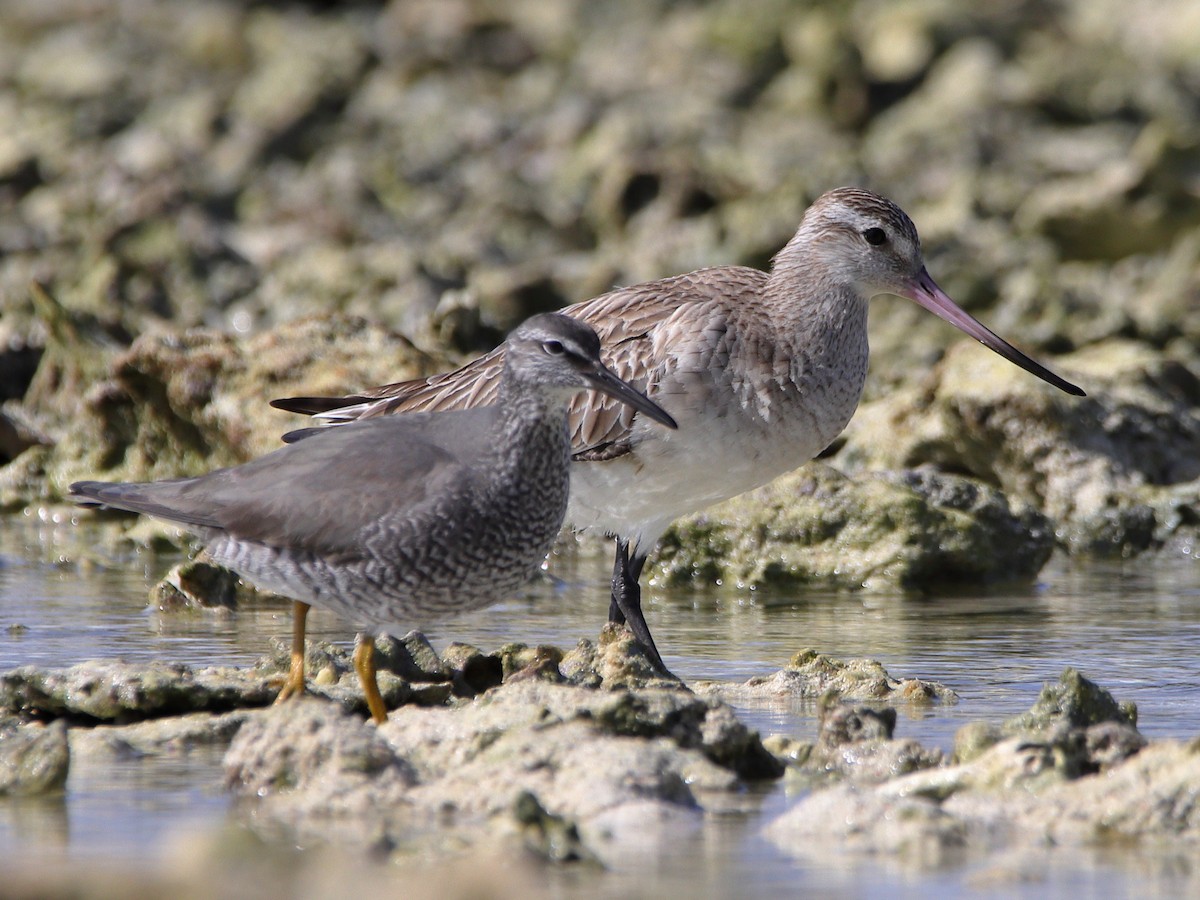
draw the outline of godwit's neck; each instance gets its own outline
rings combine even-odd
[[[819,251],[811,252],[799,233],[775,258],[772,271],[764,290],[765,307],[774,320],[779,334],[796,352],[810,356],[839,351],[848,352],[854,357],[866,353],[866,326],[868,299],[861,290],[839,267],[828,264]]]

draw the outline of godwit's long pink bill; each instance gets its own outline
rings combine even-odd
[[[923,266],[916,277],[914,284],[903,295],[956,327],[1011,362],[1067,393],[1077,396],[1087,396],[1081,388],[1050,371],[1011,345],[958,306],[935,282]]]

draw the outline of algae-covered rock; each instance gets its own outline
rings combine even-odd
[[[378,636],[375,641],[376,664],[378,668],[389,670],[402,677],[415,682],[443,682],[451,680],[451,672],[423,633],[416,631],[411,631],[398,640],[388,635]]]
[[[196,712],[118,724],[99,724],[88,727],[75,727],[70,730],[70,748],[74,758],[82,763],[103,765],[111,761],[142,760],[157,757],[185,757],[195,752],[226,748],[238,730],[251,714],[246,708],[225,712]]]
[[[46,468],[51,496],[63,496],[69,482],[79,477],[134,481],[197,474],[264,454],[280,446],[280,435],[304,421],[265,406],[271,397],[307,393],[340,392],[390,376],[421,374],[430,361],[407,341],[384,328],[345,316],[304,319],[245,339],[212,331],[165,332],[145,335],[112,361],[108,377],[86,393],[70,430],[62,435]],[[319,361],[324,376],[314,377],[313,368]]]
[[[975,722],[966,725],[956,734],[954,756],[958,762],[971,762],[1005,738],[1016,737],[1028,744],[1040,744],[1057,747],[1065,764],[1079,771],[1096,771],[1137,752],[1147,743],[1137,730],[1137,708],[1132,702],[1118,703],[1111,694],[1072,668],[1067,668],[1056,681],[1044,685],[1035,704],[1029,711],[999,723]]]
[[[1004,362],[963,348],[949,354],[924,387],[899,391],[860,410],[847,432],[848,441],[837,462],[853,470],[926,464],[964,473],[1000,486],[1013,499],[1043,510],[1054,522],[1068,551],[1130,554],[1158,547],[1195,529],[1183,507],[1195,510],[1200,478],[1200,368],[1185,358],[1169,358],[1136,343],[1111,343],[1063,358],[1064,369],[1090,392],[1087,398],[1069,398],[1037,383]]]
[[[464,709],[444,710],[445,715],[425,716],[397,709],[385,727],[391,734],[396,722],[412,721],[414,730],[393,736],[396,743],[410,748],[406,755],[420,770],[438,773],[478,751],[473,739],[451,739],[464,728],[469,736],[526,723],[531,727],[539,723],[583,721],[598,735],[632,738],[668,738],[682,749],[695,749],[714,762],[750,778],[775,777],[780,770],[762,749],[758,735],[738,721],[728,706],[718,700],[701,698],[684,691],[668,688],[622,689],[598,691],[536,679],[521,679],[489,692]],[[422,741],[419,732],[424,723],[442,722],[441,738],[431,745]]]
[[[722,682],[699,682],[692,686],[699,694],[713,693],[732,700],[745,700],[771,698],[806,698],[815,700],[831,695],[843,700],[880,701],[896,704],[926,705],[933,702],[954,703],[958,699],[954,691],[942,684],[915,679],[894,678],[877,660],[865,659],[842,660],[808,649],[797,652],[783,669],[769,675],[756,676],[741,684]]]
[[[1137,727],[1137,706],[1130,701],[1118,703],[1109,692],[1100,687],[1073,668],[1067,668],[1056,683],[1048,683],[1044,685],[1034,705],[1028,713],[1014,718],[1005,723],[1006,729],[1016,732],[1046,731],[1062,727],[1084,728],[1101,723],[1110,722]]]
[[[441,661],[445,669],[449,670],[454,687],[454,691],[457,696],[474,696],[502,683],[503,679],[503,662],[497,655],[485,653],[477,648],[460,642],[451,642],[442,653]]]
[[[927,749],[912,739],[893,739],[897,711],[892,707],[873,707],[841,701],[832,692],[821,699],[817,741],[813,742],[774,737],[763,744],[787,765],[786,782],[790,789],[824,787],[841,780],[863,783],[881,783],[910,772],[938,767],[944,764],[944,754],[938,749]]]
[[[41,305],[54,320],[51,340],[20,405],[6,412],[12,459],[0,469],[0,503],[8,507],[61,498],[74,479],[145,480],[201,473],[221,466],[235,464],[278,448],[282,433],[307,424],[305,419],[267,407],[270,398],[300,394],[342,393],[371,384],[428,373],[437,363],[399,334],[359,318],[333,314],[302,319],[247,337],[203,329],[152,332],[122,350],[111,340],[101,344],[83,326],[72,322],[58,302],[43,293]]]
[[[1054,541],[1046,520],[1032,510],[1013,511],[1002,494],[978,482],[930,471],[871,473],[851,477],[819,462],[709,510],[676,522],[660,544],[655,570],[670,581],[715,580],[746,586],[810,584],[869,590],[931,590],[960,583],[999,582],[1033,578],[1048,558]]]
[[[606,623],[596,643],[583,639],[573,648],[562,656],[560,667],[562,673],[571,682],[591,687],[624,688],[656,687],[661,688],[684,688],[684,684],[672,675],[665,675],[653,664],[642,646],[634,637],[628,627]]]
[[[128,721],[200,711],[223,711],[241,707],[262,706],[272,701],[276,693],[264,679],[250,672],[218,667],[194,670],[186,666],[155,661],[143,664],[100,660],[78,664],[64,669],[48,669],[26,666],[0,674],[0,710],[18,716],[46,718],[66,717],[90,721]]]
[[[717,696],[734,703],[793,702],[800,700],[813,705],[820,718],[816,741],[776,735],[764,740],[764,746],[787,766],[788,784],[796,788],[810,788],[845,779],[866,782],[882,782],[907,772],[943,765],[944,757],[940,750],[926,748],[909,739],[893,739],[897,706],[922,708],[933,702],[956,703],[956,693],[940,684],[913,679],[894,679],[878,661],[863,659],[839,660],[808,650],[797,652],[787,667],[768,676],[757,676],[742,684],[706,682],[695,685],[698,693]]]
[[[783,852],[802,859],[837,858],[883,860],[886,865],[903,870],[935,870],[963,860],[963,852],[971,837],[970,826],[932,802],[919,796],[886,794],[868,785],[846,784],[813,792],[766,825],[763,831],[765,837]]]
[[[377,684],[386,706],[393,708],[409,703],[434,706],[446,704],[454,688],[425,636],[414,630],[400,640],[384,635],[376,640],[375,660],[377,669]],[[321,641],[305,641],[306,691],[337,703],[347,712],[365,713],[368,708],[359,677],[353,666],[352,652],[344,647]],[[282,685],[289,671],[292,645],[290,640],[274,639],[268,655],[258,660],[253,671],[268,678],[277,687]]]
[[[577,824],[560,816],[548,813],[534,794],[527,791],[518,795],[513,805],[513,815],[519,825],[524,846],[541,858],[553,863],[576,862],[599,863],[582,839]]]
[[[415,782],[411,770],[398,759],[376,730],[358,716],[347,713],[334,704],[310,698],[298,698],[287,705],[276,707],[248,719],[239,730],[225,758],[226,784],[239,793],[250,795],[296,795],[308,789],[320,791],[325,797],[350,794],[352,787],[375,787],[382,798],[392,790],[406,788]]]

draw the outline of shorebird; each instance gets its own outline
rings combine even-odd
[[[573,393],[589,387],[671,429],[672,417],[618,378],[601,363],[599,339],[591,328],[559,313],[530,318],[508,337],[493,406],[373,420],[337,429],[312,428],[305,438],[246,464],[196,477],[149,483],[76,482],[69,490],[86,505],[114,507],[177,522],[200,534],[213,558],[258,585],[293,598],[293,643],[289,673],[279,700],[304,692],[304,627],[309,605],[326,607],[360,627],[353,661],[376,723],[387,716],[374,676],[374,636],[494,603],[521,585],[537,571],[561,527],[567,507],[570,459],[567,404]]]
[[[672,520],[763,484],[819,455],[847,425],[861,398],[868,366],[867,301],[880,294],[894,294],[913,300],[1010,361],[1065,392],[1082,397],[1084,392],[1027,357],[957,306],[927,274],[915,225],[895,203],[867,190],[845,187],[826,192],[807,209],[797,232],[774,258],[770,273],[739,266],[720,266],[619,289],[563,309],[598,331],[606,365],[675,415],[681,429],[670,433],[647,426],[634,411],[593,393],[578,396],[570,406],[573,458],[568,522],[578,530],[600,530],[617,538],[608,618],[619,624],[625,621],[658,667],[666,671],[642,613],[639,581],[647,556]],[[370,389],[349,396],[274,400],[272,406],[311,415],[332,424],[402,412],[467,408],[494,401],[507,351],[502,347],[452,372]]]

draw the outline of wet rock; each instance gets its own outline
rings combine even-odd
[[[876,708],[840,701],[830,692],[821,699],[818,738],[814,743],[778,736],[763,742],[765,747],[788,765],[786,776],[788,786],[794,789],[824,786],[836,781],[847,780],[859,783],[881,783],[909,772],[938,767],[945,763],[941,750],[923,748],[917,741],[892,739],[897,717],[894,707]]]
[[[563,655],[558,669],[572,683],[591,687],[622,688],[635,688],[646,687],[687,689],[675,676],[665,677],[653,664],[628,627],[606,623],[601,632],[597,644],[582,638],[577,646]]]
[[[194,474],[243,461],[278,448],[281,433],[305,424],[303,419],[266,407],[266,398],[304,393],[341,393],[359,386],[425,372],[430,360],[397,334],[348,316],[327,316],[301,320],[245,339],[207,330],[146,335],[110,362],[106,376],[75,397],[71,425],[40,461],[46,480],[40,495],[61,497],[72,479],[98,477],[113,480],[145,480]]]
[[[1039,732],[1068,727],[1082,728],[1101,723],[1113,723],[1135,727],[1137,723],[1137,708],[1131,701],[1118,703],[1111,694],[1072,668],[1066,668],[1057,683],[1045,683],[1036,702],[1029,712],[1008,721],[1004,726],[1011,732]]]
[[[445,704],[452,694],[453,686],[437,666],[438,661],[425,636],[414,630],[399,641],[386,635],[376,640],[377,685],[387,708],[395,708],[408,703],[435,706]],[[352,651],[326,642],[305,641],[305,668],[308,678],[306,689],[310,694],[332,700],[349,712],[366,713],[368,709],[359,678],[353,666]],[[290,670],[291,640],[277,639],[272,642],[272,653],[258,661],[254,671],[268,676],[278,687]]]
[[[40,340],[32,334],[24,334],[14,328],[11,322],[7,321],[0,325],[0,404],[23,397],[36,371],[44,350],[44,334]]]
[[[272,413],[263,407],[263,385],[270,385],[273,392],[288,392],[299,385],[294,378],[321,356],[326,372],[330,372],[330,353],[337,354],[343,377],[357,381],[364,362],[372,358],[387,358],[387,371],[394,376],[407,370],[410,374],[427,360],[400,336],[356,318],[325,317],[300,320],[273,331],[260,333],[242,341],[214,332],[199,331],[144,337],[113,363],[113,380],[101,387],[92,409],[114,427],[130,412],[136,413],[137,433],[183,450],[198,449],[208,453],[207,468],[224,458],[219,451],[237,455],[229,458],[249,458],[279,447],[278,434],[298,420],[285,413]],[[320,383],[303,377],[303,385],[310,391],[325,392]],[[169,462],[186,464],[186,456]],[[135,453],[140,449],[138,440],[133,441]]]
[[[1067,668],[1057,682],[1045,684],[1034,706],[1026,713],[1013,717],[998,725],[982,722],[969,723],[956,734],[954,756],[958,762],[970,762],[1004,739],[1015,736],[1029,745],[1044,745],[1062,758],[1063,764],[1075,774],[1098,771],[1138,752],[1147,742],[1136,729],[1137,711],[1133,702],[1118,703],[1111,694],[1072,668]]]
[[[365,723],[361,717],[350,714],[327,702],[309,698],[299,698],[285,706],[273,707],[247,720],[231,745],[224,762],[228,786],[239,793],[258,796],[297,794],[311,788],[318,791],[323,800],[351,794],[354,788],[374,783],[381,795],[410,786],[414,781],[410,769],[399,761],[375,728]],[[346,783],[334,786],[340,778]]]
[[[503,681],[507,682],[532,678],[536,678],[553,682],[561,682],[565,679],[559,667],[565,655],[559,648],[548,646],[540,646],[530,647],[522,643],[513,643],[502,646],[497,653],[501,660]]]
[[[304,649],[305,655],[305,671],[311,683],[322,685],[334,684],[349,673],[353,673],[351,654],[343,648],[328,642],[306,640]],[[254,670],[257,675],[280,679],[288,674],[290,667],[292,643],[290,639],[272,638],[269,653],[256,661]]]
[[[1081,775],[1075,761],[1058,746],[1010,737],[973,762],[936,772],[922,773],[894,782],[881,790],[892,795],[923,796],[941,801],[942,808],[981,830],[1006,822],[1010,837],[1025,832],[1024,839],[1066,839],[1072,842],[1092,840],[1106,833],[1135,837],[1145,835],[1196,837],[1200,830],[1200,819],[1185,807],[1176,806],[1186,797],[1185,781],[1198,765],[1194,749],[1171,741],[1154,744],[1102,771]]]
[[[450,680],[450,672],[424,634],[417,631],[412,631],[399,640],[386,635],[376,638],[375,645],[377,668],[388,670],[401,677],[414,682],[441,682]]]
[[[900,869],[933,870],[962,861],[971,833],[968,825],[933,802],[918,796],[884,794],[869,787],[844,785],[815,792],[764,827],[764,835],[782,851],[796,857],[815,859],[837,854],[850,857],[861,856],[882,860]]]
[[[872,741],[886,741],[892,738],[896,723],[896,712],[894,708],[875,708],[836,702],[831,699],[822,703],[818,743],[822,748],[834,748],[848,744]]]
[[[829,694],[844,700],[875,701],[880,700],[898,704],[955,703],[958,695],[942,684],[914,679],[897,679],[890,675],[878,661],[867,659],[842,660],[806,649],[796,653],[786,667],[768,676],[755,676],[743,684],[698,682],[692,686],[700,694],[713,694],[735,701],[776,698],[821,698]]]
[[[576,824],[559,816],[548,813],[532,792],[520,793],[514,802],[513,815],[521,831],[521,836],[525,845],[532,853],[552,863],[578,862],[599,863],[596,858],[583,842]]]
[[[150,590],[150,604],[162,612],[176,612],[184,610],[201,611],[219,611],[227,615],[237,607],[238,575],[229,569],[202,561],[190,561],[174,565],[164,578]]]
[[[1048,521],[1032,510],[1013,511],[1004,495],[975,481],[927,470],[866,474],[853,478],[819,462],[704,512],[675,522],[659,546],[656,570],[670,581],[711,580],[749,586],[813,584],[866,590],[933,590],[953,584],[1026,580],[1037,574],[1054,547]]]
[[[1148,745],[1147,739],[1131,725],[1113,721],[1107,721],[1088,726],[1085,730],[1084,756],[1088,771],[1102,771],[1137,754]]]
[[[776,777],[780,770],[762,748],[758,735],[738,721],[731,709],[720,701],[695,697],[688,692],[666,689],[596,691],[534,679],[520,679],[493,690],[463,709],[435,711],[428,717],[398,709],[385,727],[395,745],[409,747],[405,754],[421,771],[427,768],[438,773],[455,762],[456,753],[471,753],[475,735],[509,725],[583,721],[599,735],[645,738],[668,738],[683,749],[699,751],[707,758],[748,778]],[[468,750],[449,750],[445,731],[431,746],[420,740],[419,731],[425,722],[440,722],[455,735],[466,729]],[[402,736],[393,733],[394,723],[412,719],[414,730]]]
[[[65,669],[43,669],[33,666],[25,666],[0,674],[0,710],[23,717],[76,719],[84,721],[111,721],[122,722],[201,711],[219,711],[265,705],[273,700],[277,691],[256,674],[230,668],[210,668],[194,670],[186,666],[155,661],[144,664],[100,660],[78,664]]]
[[[70,748],[76,759],[95,761],[140,759],[159,756],[181,757],[203,748],[226,747],[250,714],[246,709],[223,713],[189,713],[119,725],[98,725],[88,728],[73,728],[70,732]]]
[[[1132,726],[1132,716],[1103,691],[1068,670],[1058,686],[1048,686],[1031,713],[1013,719],[1003,727],[1015,732],[971,754],[957,753],[970,761],[901,775],[872,787],[861,781],[814,792],[766,827],[767,836],[785,851],[798,856],[829,853],[886,853],[894,865],[927,869],[1001,850],[1017,858],[1034,855],[1046,846],[1084,845],[1113,838],[1194,841],[1200,837],[1200,817],[1192,800],[1199,757],[1196,746],[1167,742],[1146,745]]]
[[[71,758],[66,723],[60,721],[45,725],[34,723],[24,723],[8,718],[0,720],[0,796],[31,796],[61,789],[65,784],[68,776]]]
[[[24,410],[14,404],[0,409],[0,466],[10,462],[32,447],[47,447],[53,445],[53,440],[32,421]]]
[[[441,658],[444,667],[450,671],[455,696],[470,697],[483,692],[502,683],[503,677],[503,661],[495,654],[487,654],[473,646],[458,642],[451,642],[446,648]]]

